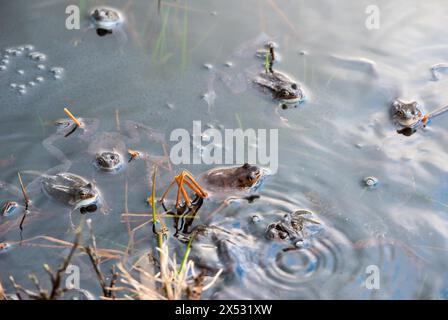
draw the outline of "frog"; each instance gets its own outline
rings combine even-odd
[[[198,225],[193,229],[194,240],[191,245],[191,257],[197,266],[213,274],[222,269],[226,275],[243,276],[246,270],[250,269],[250,264],[255,262],[258,258],[260,247],[260,242],[254,237],[245,233],[243,230],[214,225]]]
[[[102,151],[104,152],[97,153],[95,159],[95,163],[97,167],[101,170],[108,172],[115,172],[120,171],[123,166],[123,162],[122,155],[114,151]]]
[[[62,172],[54,175],[49,175],[45,174],[41,176],[41,182],[43,191],[50,197],[55,199],[63,203],[74,207],[74,210],[79,209],[83,213],[96,211],[100,198],[100,193],[95,184],[80,176],[69,172]]]
[[[420,122],[423,116],[423,113],[420,106],[416,101],[406,102],[401,100],[397,99],[392,103],[392,118],[396,125],[400,126],[402,128],[413,128],[417,126]]]
[[[95,29],[98,36],[103,37],[107,35],[114,33],[119,35],[123,39],[127,39],[123,29],[124,22],[124,18],[122,13],[118,10],[114,8],[102,6],[100,7],[96,7],[91,10],[89,15],[90,27]]]
[[[61,163],[50,171],[53,173],[58,172],[69,171],[72,162],[55,144],[62,139],[70,137],[76,130],[76,137],[83,141],[90,142],[87,149],[88,157],[96,168],[102,172],[109,173],[114,173],[121,172],[126,166],[127,146],[133,146],[139,143],[141,139],[140,136],[142,132],[152,141],[162,144],[166,143],[163,134],[143,124],[134,121],[126,120],[123,125],[123,134],[119,132],[98,132],[99,120],[94,118],[85,119],[83,118],[77,118],[82,126],[77,126],[72,119],[62,119],[55,121],[57,128],[55,133],[51,135],[43,141],[43,147]],[[147,153],[143,152],[138,152],[139,158],[149,163],[166,161],[166,157],[151,156]]]
[[[0,218],[9,218],[17,215],[23,212],[26,208],[19,202],[23,200],[23,195],[21,191],[17,186],[4,181],[0,181],[0,190],[5,191],[11,195],[11,197],[9,196],[1,203]],[[33,208],[32,204],[29,205]]]
[[[125,168],[126,164],[125,158],[126,154],[126,145],[123,136],[117,132],[105,132],[97,135],[89,145],[88,150],[89,157],[93,163],[94,167],[98,169],[99,171],[107,173],[116,173],[120,172]]]
[[[306,216],[312,215],[312,212],[305,210],[298,210],[293,212],[285,214],[281,220],[271,223],[266,227],[265,235],[268,240],[287,240],[296,244],[296,246],[300,245],[303,241],[305,237],[304,232],[305,223],[309,223],[317,225],[321,224],[317,221]]]
[[[56,127],[56,132],[52,134],[43,140],[42,144],[45,149],[61,163],[54,168],[52,168],[51,172],[58,172],[68,171],[72,165],[72,161],[67,157],[63,151],[56,147],[56,143],[72,135],[75,131],[77,132],[76,137],[84,141],[89,141],[98,129],[99,120],[95,119],[90,119],[78,118],[77,120],[82,124],[79,126],[71,119],[60,119],[55,121],[54,123]]]
[[[219,199],[231,197],[244,197],[256,192],[261,188],[264,183],[266,177],[270,175],[270,170],[256,165],[252,165],[248,163],[244,163],[243,165],[239,166],[220,167],[209,170],[200,175],[198,180],[200,185],[205,189],[209,197],[213,199]]]
[[[18,212],[20,211],[21,207],[16,201],[12,201],[8,200],[9,201],[6,201],[1,205],[0,214],[1,217],[9,217],[14,215]]]
[[[260,72],[258,76],[254,78],[254,83],[272,92],[274,99],[278,100],[281,104],[285,106],[296,105],[303,103],[305,99],[304,93],[299,84],[294,80],[287,75],[279,71],[273,70],[268,70],[266,71]]]
[[[214,168],[203,173],[198,176],[198,183],[189,172],[183,171],[180,175],[176,176],[160,200],[166,213],[175,216],[176,237],[180,240],[187,238],[191,232],[190,228],[206,198],[211,205],[218,205],[218,208],[210,213],[210,217],[229,204],[239,203],[242,199],[251,203],[260,196],[254,194],[261,188],[267,176],[271,173],[268,169],[246,163],[242,165]],[[184,196],[184,202],[176,201],[175,210],[169,210],[164,202],[167,194],[176,181],[181,181],[180,191]],[[191,202],[184,188],[184,185],[194,191],[194,197]]]

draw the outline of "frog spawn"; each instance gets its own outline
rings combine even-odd
[[[11,47],[4,50],[0,55],[0,74],[8,75],[10,80],[9,87],[17,93],[24,96],[30,89],[35,87],[44,82],[45,78],[61,79],[64,73],[64,69],[60,67],[50,67],[47,71],[47,67],[42,62],[47,61],[47,57],[43,52],[35,51],[33,45],[25,45],[23,46]]]

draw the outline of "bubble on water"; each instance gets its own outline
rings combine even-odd
[[[26,85],[24,84],[19,84],[17,87],[17,88],[22,89],[26,89]]]
[[[4,65],[9,64],[9,60],[7,59],[2,59],[0,62],[2,62],[0,63]]]
[[[227,61],[229,62],[225,62],[224,65],[225,66],[231,68],[229,67],[233,67],[234,64],[232,63],[234,62]]]
[[[39,61],[45,61],[46,59],[46,55],[40,52],[34,51],[36,52],[32,52],[28,55],[32,60]]]
[[[18,50],[14,50],[11,52],[12,56],[18,57],[18,56],[22,55],[22,52]]]
[[[29,85],[33,87],[37,84],[33,81],[31,81],[27,83],[29,84]]]
[[[4,57],[2,58],[8,59],[10,56],[8,54],[6,54],[2,56]]]
[[[19,89],[18,92],[22,95],[26,94],[27,90],[26,92],[26,89]]]
[[[0,65],[0,71],[4,71],[8,69],[7,68],[5,65]]]
[[[175,108],[174,104],[170,103],[166,103],[166,107],[172,110]]]
[[[40,82],[39,83],[44,81],[44,77],[38,76],[40,77],[36,77],[35,80],[36,82]]]
[[[378,184],[378,179],[376,177],[370,176],[365,178],[364,177],[363,181],[366,187],[372,188],[377,186]]]
[[[29,51],[34,50],[34,46],[32,45],[26,45],[24,46],[25,50]]]
[[[40,70],[44,70],[46,68],[45,65],[41,64],[37,65],[37,68]]]
[[[213,65],[209,63],[205,63],[204,65],[203,63],[203,67],[208,70],[213,69]]]
[[[55,79],[60,79],[64,71],[64,69],[60,67],[54,67],[50,69],[50,71],[53,75]]]
[[[17,84],[16,83],[12,83],[11,82],[10,87],[14,89],[17,88]]]
[[[24,75],[25,71],[24,73],[24,70],[20,69],[16,71],[18,72],[17,73],[20,75]]]
[[[251,221],[254,223],[257,223],[261,221],[263,219],[258,215],[254,215],[251,217]]]

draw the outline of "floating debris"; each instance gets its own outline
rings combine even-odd
[[[0,242],[0,254],[8,252],[12,247],[13,246],[9,243],[5,242]]]

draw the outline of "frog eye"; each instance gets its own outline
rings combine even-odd
[[[289,92],[287,90],[283,89],[282,91],[281,89],[281,95],[284,96],[289,96]]]
[[[115,155],[111,155],[110,158],[111,160],[115,160]]]

